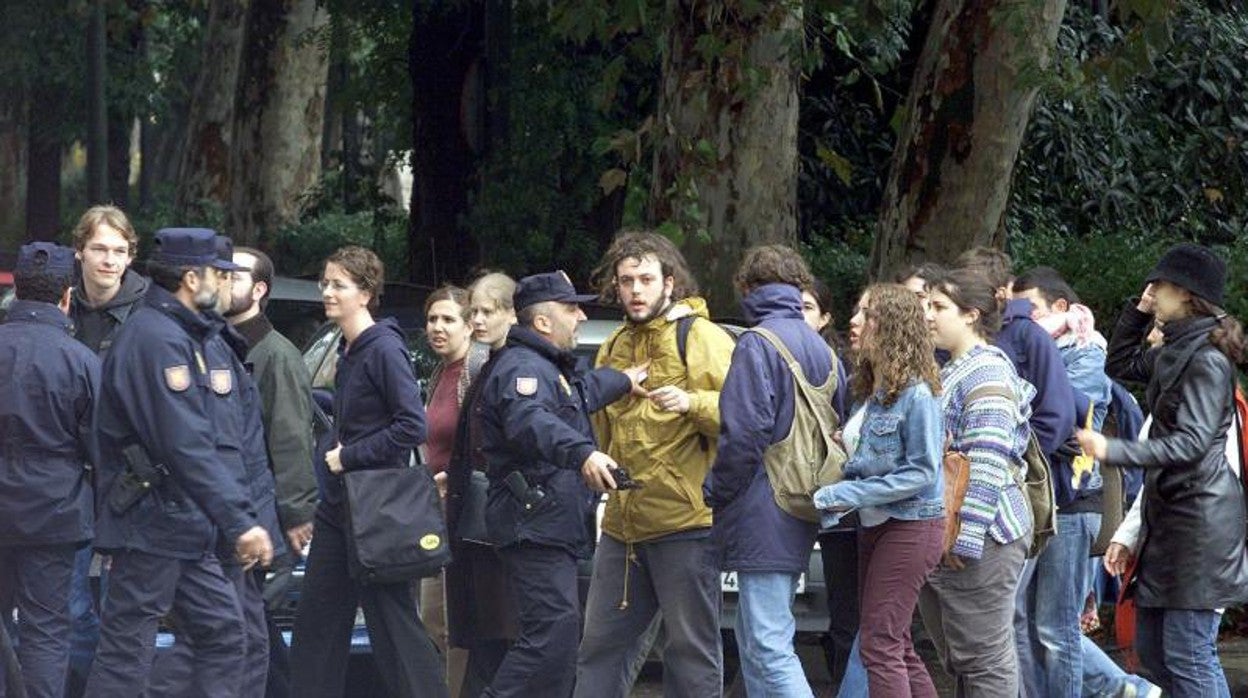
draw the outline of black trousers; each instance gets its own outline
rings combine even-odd
[[[85,692],[86,698],[112,698],[120,696],[143,696],[147,691],[159,621],[172,612],[180,630],[195,646],[196,678],[192,695],[225,698],[238,698],[246,659],[243,621],[234,584],[227,578],[217,558],[208,556],[198,560],[182,560],[135,551],[124,551],[113,555],[107,597],[103,605],[100,642]]]
[[[392,698],[445,698],[448,694],[443,662],[419,617],[414,594],[414,584],[409,582],[383,585],[360,585],[349,577],[343,508],[322,502],[317,509],[313,542],[308,558],[294,625],[291,653],[291,694],[303,698],[336,698],[344,694],[351,635],[357,608],[362,606],[376,665],[383,683]]]
[[[827,666],[834,686],[839,686],[844,677],[852,646],[859,629],[858,539],[857,530],[825,532],[819,538],[827,595],[829,619],[829,629],[822,641]]]
[[[577,652],[580,637],[581,617],[577,578],[577,562],[575,556],[562,549],[540,545],[521,544],[500,549],[519,614],[520,635],[508,651],[489,688],[483,695],[493,698],[565,698],[571,694],[575,680]]]

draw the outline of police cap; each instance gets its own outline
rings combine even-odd
[[[525,277],[518,282],[513,297],[513,304],[516,311],[535,304],[545,302],[583,303],[595,300],[597,296],[593,294],[578,294],[570,279],[563,270],[533,275]]]
[[[233,271],[241,268],[231,262],[218,257],[215,231],[204,228],[166,228],[157,231],[155,238],[156,248],[152,257],[153,261],[171,266],[194,267],[211,266],[219,270]]]
[[[21,275],[36,274],[45,274],[58,277],[67,277],[72,276],[75,260],[74,250],[70,248],[49,242],[33,242],[24,245],[20,248],[14,272]]]

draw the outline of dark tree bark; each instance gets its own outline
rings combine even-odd
[[[483,55],[484,13],[481,2],[415,3],[413,27],[408,46],[408,66],[413,95],[413,180],[409,226],[409,276],[415,282],[430,285],[462,280],[478,260],[477,245],[458,222],[466,210],[474,160],[464,128],[474,126],[464,123],[461,107],[470,68]]]
[[[234,123],[230,156],[230,203],[225,224],[237,243],[268,247],[280,229],[299,220],[305,194],[319,181],[328,57],[320,34],[328,24],[328,15],[316,0],[257,0],[248,7],[234,110]]]
[[[129,208],[129,183],[131,171],[131,141],[134,124],[133,116],[117,112],[110,114],[108,124],[108,200],[124,210]]]
[[[22,218],[25,206],[27,147],[25,102],[25,94],[14,92],[6,100],[0,100],[0,241],[9,246],[18,241],[24,231]]]
[[[203,218],[209,205],[224,207],[230,202],[230,154],[234,121],[234,111],[245,20],[249,4],[248,0],[212,0],[201,49],[202,65],[212,65],[214,69],[200,71],[194,88],[186,133],[187,147],[183,148],[177,175],[175,210],[178,217],[187,220]]]
[[[684,228],[683,252],[694,263],[713,314],[737,314],[731,278],[745,250],[753,245],[776,242],[793,243],[796,237],[798,70],[793,50],[800,45],[801,3],[775,3],[745,19],[746,12],[734,2],[731,8],[701,0],[668,0],[650,213],[654,222],[676,221]],[[723,37],[735,50],[709,62],[694,46],[707,34]]]
[[[890,168],[871,263],[872,276],[883,279],[904,265],[922,261],[951,262],[963,251],[976,245],[1004,246],[1003,224],[1016,160],[1038,89],[1036,74],[1047,64],[1066,6],[1066,0],[1014,2],[1007,0],[938,0],[919,62],[907,98],[904,120]]]
[[[28,128],[26,218],[26,234],[29,239],[40,240],[55,240],[60,229],[61,161],[62,146],[59,120],[56,116],[66,95],[60,90],[47,86],[35,85],[31,92],[27,124]]]
[[[88,23],[86,47],[87,53],[87,196],[89,204],[106,203],[109,199],[108,174],[108,112],[106,95],[107,67],[106,17],[104,0],[92,0]]]

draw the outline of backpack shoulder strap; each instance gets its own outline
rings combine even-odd
[[[834,434],[838,425],[829,422],[824,412],[813,407],[822,396],[830,407],[832,395],[825,395],[817,388],[809,383],[800,364],[786,345],[774,332],[762,327],[754,327],[747,330],[758,334],[774,347],[789,366],[797,390],[805,401],[810,404],[821,429],[828,435]],[[836,381],[836,358],[829,347],[832,363],[828,385],[834,388]],[[834,414],[835,410],[828,410]]]
[[[695,315],[687,315],[677,319],[676,334],[676,339],[678,354],[683,365],[688,365],[687,358],[687,352],[688,340],[690,332],[694,323],[699,317]]]

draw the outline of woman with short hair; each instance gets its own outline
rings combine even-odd
[[[352,245],[334,252],[326,261],[321,284],[326,317],[341,328],[334,403],[336,446],[326,454],[326,489],[315,516],[315,528],[295,619],[292,643],[292,695],[304,697],[338,697],[344,694],[351,635],[357,607],[362,607],[378,672],[390,696],[448,696],[441,660],[419,616],[412,582],[362,584],[350,577],[346,502],[342,473],[349,470],[408,468],[412,450],[426,439],[426,418],[402,331],[392,319],[373,320],[384,281],[384,265],[372,251]]]

